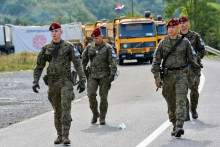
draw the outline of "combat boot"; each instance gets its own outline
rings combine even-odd
[[[175,133],[176,127],[173,127],[173,131],[171,132],[171,136],[175,136]]]
[[[68,135],[64,135],[62,139],[63,139],[63,144],[70,144],[70,139],[69,141]]]
[[[191,111],[193,119],[197,119],[198,118],[198,114],[196,110],[197,109],[191,109]]]
[[[190,119],[190,115],[188,114],[190,113],[186,114],[185,121],[189,121]]]
[[[106,123],[105,118],[100,118],[100,125],[105,125]]]
[[[61,144],[62,142],[62,135],[59,135],[55,141],[54,140],[54,144]]]
[[[173,131],[171,132],[171,136],[175,136],[176,124],[176,122],[172,122],[173,126]]]
[[[95,115],[93,115],[91,122],[93,124],[95,124],[97,122],[97,118],[99,118],[100,114],[99,113]]]
[[[175,137],[181,137],[181,135],[184,135],[184,129],[182,127],[178,127],[178,125],[175,132]]]

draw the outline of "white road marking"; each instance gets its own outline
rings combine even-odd
[[[165,121],[159,128],[158,128],[151,134],[135,147],[145,147],[147,146],[153,141],[162,133],[172,124],[168,121],[170,120]],[[198,89],[199,93],[202,91],[205,81],[205,77],[203,73],[201,73],[200,81],[199,90]]]
[[[87,98],[87,96],[85,96],[81,98],[73,101],[73,103],[76,103],[80,101],[85,98]]]

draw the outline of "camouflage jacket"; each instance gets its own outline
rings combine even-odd
[[[187,40],[189,39],[184,38],[182,42],[178,45],[174,53],[173,53],[168,57],[166,62],[165,65],[166,68],[176,68],[186,66],[190,63],[193,71],[197,74],[195,75],[200,75],[200,67],[194,59],[195,52],[191,46],[189,41]],[[159,77],[160,72],[160,68],[161,62],[171,50],[172,46],[180,39],[181,39],[181,35],[179,35],[178,34],[177,39],[173,40],[170,39],[168,35],[162,39],[159,44],[155,51],[151,70],[154,75],[155,78]]]
[[[115,75],[115,74],[117,70],[117,63],[116,54],[111,45],[104,41],[99,45],[97,45],[93,42],[88,45],[85,49],[82,55],[82,64],[85,71],[90,60],[90,75],[92,78],[96,78],[98,79],[108,75]]]
[[[191,43],[191,44],[196,52],[197,56],[198,57],[200,58],[198,59],[202,59],[204,57],[205,53],[205,49],[204,45],[205,45],[202,39],[198,33],[194,32],[189,30],[187,34],[184,34],[184,38],[185,36]],[[179,34],[183,35],[181,32]]]
[[[42,49],[37,58],[37,64],[34,70],[34,81],[39,81],[39,79],[45,66],[46,62],[49,62],[49,66],[47,68],[47,75],[53,77],[57,78],[62,77],[70,77],[71,73],[71,60],[73,63],[77,73],[79,76],[80,81],[85,81],[85,78],[82,70],[82,66],[80,58],[80,55],[77,49],[75,49],[73,45],[71,43],[61,40],[61,42],[57,45],[56,46],[54,42],[49,43],[42,47]]]

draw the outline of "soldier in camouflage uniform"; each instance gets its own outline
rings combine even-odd
[[[93,38],[93,42],[88,45],[85,49],[82,56],[82,63],[85,74],[87,78],[88,83],[87,86],[87,91],[89,99],[90,107],[93,114],[93,116],[91,122],[93,124],[97,123],[97,118],[101,117],[100,118],[100,125],[104,125],[106,124],[105,120],[108,106],[107,96],[111,86],[111,83],[114,79],[117,69],[117,67],[116,54],[111,45],[102,40],[103,36],[100,29],[96,28],[97,29],[94,29],[91,35]],[[100,112],[99,114],[98,108],[98,104],[96,99],[98,86],[99,86],[99,94],[101,99],[100,104]],[[90,61],[90,67],[87,67],[87,66]]]
[[[191,46],[189,41],[185,38],[182,39],[182,35],[178,35],[179,23],[177,19],[170,19],[166,26],[168,30],[168,35],[161,40],[158,46],[155,51],[154,56],[151,72],[152,71],[153,75],[154,73],[155,83],[158,88],[163,87],[162,94],[166,100],[168,107],[168,111],[169,119],[173,125],[173,130],[170,135],[177,137],[181,137],[184,133],[183,127],[186,114],[186,106],[188,87],[188,81],[187,76],[188,78],[187,68],[188,64],[191,64],[193,70],[197,75],[194,81],[196,85],[200,74],[200,68],[198,64],[194,61],[193,55],[195,52]],[[182,40],[176,48],[176,50],[172,53],[170,55],[167,60],[164,64],[164,75],[162,80],[160,74],[160,68],[161,62],[167,55],[171,50],[171,49],[181,38]]]
[[[199,34],[188,29],[189,23],[187,18],[183,16],[179,18],[180,28],[181,29],[180,34],[187,38],[191,43],[196,53],[196,57],[197,61],[201,68],[203,67],[201,63],[201,59],[204,57],[205,53],[204,43],[202,39]],[[190,84],[193,83],[193,79],[195,78],[195,74],[189,67],[189,88],[191,91],[190,95],[191,109],[192,116],[195,120],[196,119],[198,118],[198,114],[196,110],[197,108],[199,96],[198,87],[197,85]],[[187,110],[186,117],[185,121],[186,121],[190,120],[189,109],[189,101],[187,98]]]
[[[71,43],[61,40],[61,36],[63,32],[61,28],[60,24],[53,22],[49,29],[51,33],[53,40],[49,43],[43,46],[41,51],[38,56],[37,60],[37,64],[33,74],[34,78],[33,87],[34,92],[38,93],[37,88],[39,89],[39,79],[45,66],[46,62],[49,62],[49,66],[47,68],[47,79],[45,80],[49,87],[48,92],[48,98],[54,110],[54,122],[58,137],[54,142],[55,144],[59,144],[63,142],[65,144],[70,144],[70,141],[68,137],[72,119],[71,118],[71,102],[74,98],[73,88],[73,84],[71,80],[71,61],[72,61],[77,72],[79,76],[80,82],[78,88],[80,93],[85,90],[85,78],[83,73],[82,68],[81,62],[79,58],[79,53],[74,47]]]

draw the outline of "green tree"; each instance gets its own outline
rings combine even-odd
[[[173,18],[175,14],[175,12],[179,10],[181,14],[187,17],[188,17],[190,24],[190,29],[199,33],[205,41],[206,44],[211,46],[215,48],[219,47],[220,40],[217,38],[220,38],[219,34],[220,16],[220,11],[215,6],[215,2],[216,4],[217,0],[165,0],[167,3],[167,7],[165,10],[165,17],[168,18]]]

